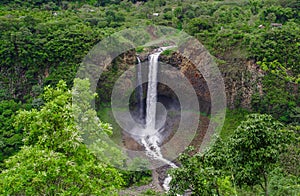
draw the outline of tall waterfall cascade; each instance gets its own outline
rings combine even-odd
[[[142,74],[141,61],[139,57],[137,57],[138,62],[137,67],[137,77],[136,75],[137,79],[137,96],[138,104],[139,114],[140,120],[143,120],[144,116],[144,111],[143,94],[142,78]]]
[[[168,160],[163,157],[159,143],[162,142],[159,134],[152,134],[157,132],[156,121],[156,115],[157,93],[157,83],[159,64],[158,59],[160,54],[165,50],[174,46],[168,47],[162,47],[158,49],[158,51],[150,55],[148,60],[149,62],[148,85],[146,103],[146,117],[145,126],[146,136],[140,138],[140,142],[144,147],[146,151],[146,155],[154,159],[162,162],[174,168],[178,168],[175,164]],[[168,175],[165,179],[163,184],[163,188],[167,191],[169,190],[169,184],[172,178]],[[141,78],[138,76],[142,74],[137,74],[137,82],[141,81]],[[141,90],[138,94],[142,95],[142,90],[141,88],[137,90]],[[140,71],[139,65],[137,71]],[[140,61],[138,57],[138,59],[140,65]],[[144,105],[139,105],[142,107]]]

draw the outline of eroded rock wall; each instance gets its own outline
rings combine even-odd
[[[251,98],[254,93],[259,92],[262,96],[262,83],[263,71],[259,67],[253,60],[237,59],[232,59],[234,60],[218,63],[219,69],[223,77],[225,88],[227,102],[227,106],[232,109],[239,107],[251,109]],[[203,76],[200,71],[196,69],[195,65],[190,61],[177,53],[173,53],[172,55],[168,56],[161,55],[160,60],[173,66],[177,68],[188,78],[190,82],[193,86],[199,99],[200,105],[205,111],[210,111],[207,107],[210,103],[210,93],[205,80]]]

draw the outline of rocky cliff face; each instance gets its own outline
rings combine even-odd
[[[232,109],[234,108],[241,107],[251,109],[251,98],[254,92],[260,92],[262,95],[262,87],[261,80],[263,76],[263,72],[259,68],[253,61],[243,60],[233,60],[219,63],[218,66],[224,80],[227,102],[227,106]],[[204,77],[192,62],[176,52],[169,55],[161,55],[159,60],[174,67],[187,78],[192,85],[198,97],[201,112],[209,114],[211,105],[210,92]],[[111,92],[114,83],[120,76],[123,72],[136,65],[137,61],[135,51],[130,51],[121,55],[116,59],[112,63],[103,74],[100,79],[98,85],[99,95],[101,103],[106,102],[110,102]],[[176,94],[172,91],[173,90],[162,84],[158,84],[158,94],[162,97],[177,99]],[[123,140],[128,149],[133,149],[140,150],[143,148],[129,136],[125,133],[123,133]],[[135,73],[128,72],[129,76],[122,85],[124,93],[128,87],[132,85],[133,80],[128,78],[135,78]],[[201,142],[203,135],[206,131],[208,122],[203,124],[203,128],[199,127],[199,138],[196,138],[197,142],[192,142],[195,144]],[[140,57],[142,61],[147,61],[147,54],[142,54]],[[167,74],[172,80],[172,76],[176,77],[177,72],[169,71],[173,73]],[[144,83],[144,96],[146,93],[146,86]],[[145,66],[148,64],[144,64],[141,66]]]
[[[239,59],[240,60],[227,61],[227,63],[219,65],[219,68],[223,76],[226,90],[227,103],[228,107],[232,109],[235,108],[240,107],[248,109],[251,109],[251,98],[254,93],[259,92],[261,96],[263,92],[262,89],[262,80],[264,73],[259,67],[253,60],[249,60]]]
[[[210,97],[210,93],[206,82],[203,76],[193,63],[187,59],[183,57],[178,53],[174,53],[170,56],[161,55],[159,60],[170,65],[177,68],[180,72],[184,74],[184,75],[189,81],[192,85],[195,90],[199,102],[200,110],[201,111],[208,114],[210,111],[210,101],[211,103]]]
[[[218,67],[223,77],[226,92],[227,106],[232,109],[239,107],[251,109],[251,98],[254,92],[258,92],[262,95],[262,85],[261,81],[263,76],[263,71],[254,62],[250,60],[239,59],[237,60],[228,61],[225,63],[219,63]],[[205,80],[203,76],[193,63],[187,59],[183,57],[178,53],[174,53],[170,56],[161,55],[160,60],[173,66],[178,68],[188,78],[190,82],[193,86],[199,99],[200,105],[205,111],[210,111],[207,107],[210,103],[210,93]]]
[[[239,107],[251,109],[251,98],[254,92],[258,92],[262,95],[262,85],[261,81],[264,74],[257,64],[253,60],[237,59],[232,58],[222,62],[218,62],[218,66],[224,80],[227,102],[227,106],[232,109]],[[160,55],[159,60],[176,68],[187,78],[194,88],[199,100],[200,105],[203,112],[209,113],[210,101],[210,93],[206,82],[202,74],[190,60],[185,58],[177,52],[175,52],[170,55]],[[118,73],[116,73],[110,78],[105,77],[99,81],[99,87],[104,86],[103,84],[107,82],[109,83],[113,82],[108,80],[117,78],[120,74],[122,72],[135,65],[137,61],[135,51],[130,51],[124,54],[123,54],[113,61],[111,67],[108,67],[108,72],[117,67]],[[174,93],[170,91],[170,89],[163,85],[158,85],[158,93],[165,96],[174,96]],[[139,55],[142,61],[147,61],[148,52]],[[107,101],[109,100],[103,99]]]
[[[96,91],[98,95],[98,97],[96,100],[96,108],[99,109],[101,103],[102,104],[109,104],[111,101],[112,90],[114,86],[115,83],[122,74],[131,67],[135,66],[137,62],[136,55],[135,51],[131,50],[124,53],[119,56],[112,61],[111,64],[106,67],[105,68],[98,81]],[[125,90],[131,85],[131,81],[132,80],[128,79],[122,85]],[[132,72],[133,78],[135,73],[133,73]]]

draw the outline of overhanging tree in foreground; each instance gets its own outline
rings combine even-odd
[[[17,116],[15,124],[17,128],[22,128],[26,134],[25,141],[25,145],[16,155],[9,158],[5,163],[5,168],[0,175],[0,193],[6,195],[52,195],[56,194],[75,195],[81,194],[90,195],[116,194],[116,190],[124,183],[119,172],[119,171],[100,160],[82,143],[82,134],[77,128],[74,118],[73,108],[71,103],[72,93],[66,88],[66,83],[61,81],[56,88],[46,87],[43,96],[45,104],[40,110],[33,109],[30,111],[21,111]],[[93,117],[98,123],[99,131],[110,132],[110,128],[104,124],[102,125],[96,116]],[[74,86],[86,85],[88,80],[76,80]],[[90,93],[87,88],[86,92],[80,92],[89,95]],[[102,150],[106,150],[110,146],[103,146]],[[90,116],[94,113],[89,108]],[[91,95],[86,98],[94,97]],[[98,149],[102,146],[97,145]]]

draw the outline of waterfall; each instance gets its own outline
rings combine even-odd
[[[156,117],[156,113],[157,93],[157,82],[158,62],[158,58],[162,50],[159,50],[159,51],[149,56],[149,65],[148,84],[146,107],[146,128],[149,129],[155,130]]]
[[[138,62],[137,67],[137,72],[136,70],[137,76],[137,99],[138,105],[139,115],[141,122],[144,118],[144,108],[143,95],[143,91],[142,74],[141,65],[141,61],[139,57],[137,57]]]
[[[149,56],[149,63],[148,84],[146,104],[146,122],[145,131],[148,133],[147,136],[141,138],[140,141],[145,148],[147,155],[152,158],[163,162],[168,165],[169,165],[173,168],[178,168],[175,164],[168,160],[163,157],[159,144],[162,140],[156,130],[156,114],[157,94],[157,90],[158,60],[159,56],[163,51],[170,47],[163,47],[158,49],[158,51],[154,53]],[[169,174],[164,181],[163,187],[167,192],[169,189],[169,184],[172,178]]]
[[[146,154],[151,157],[157,160],[159,160],[169,165],[173,168],[176,168],[177,166],[175,164],[168,160],[164,158],[161,152],[160,148],[158,144],[159,139],[158,138],[156,135],[146,138],[142,138],[141,141],[144,146],[146,150]]]
[[[173,168],[177,168],[177,166],[172,162],[164,158],[161,152],[159,145],[158,146],[159,139],[155,134],[154,136],[150,136],[147,138],[143,138],[142,137],[141,142],[144,146],[146,151],[146,154],[150,157],[155,158],[153,159],[159,160],[169,165]],[[162,185],[165,191],[169,191],[170,188],[169,185],[172,179],[173,178],[169,175],[168,174],[164,181],[163,185]]]

